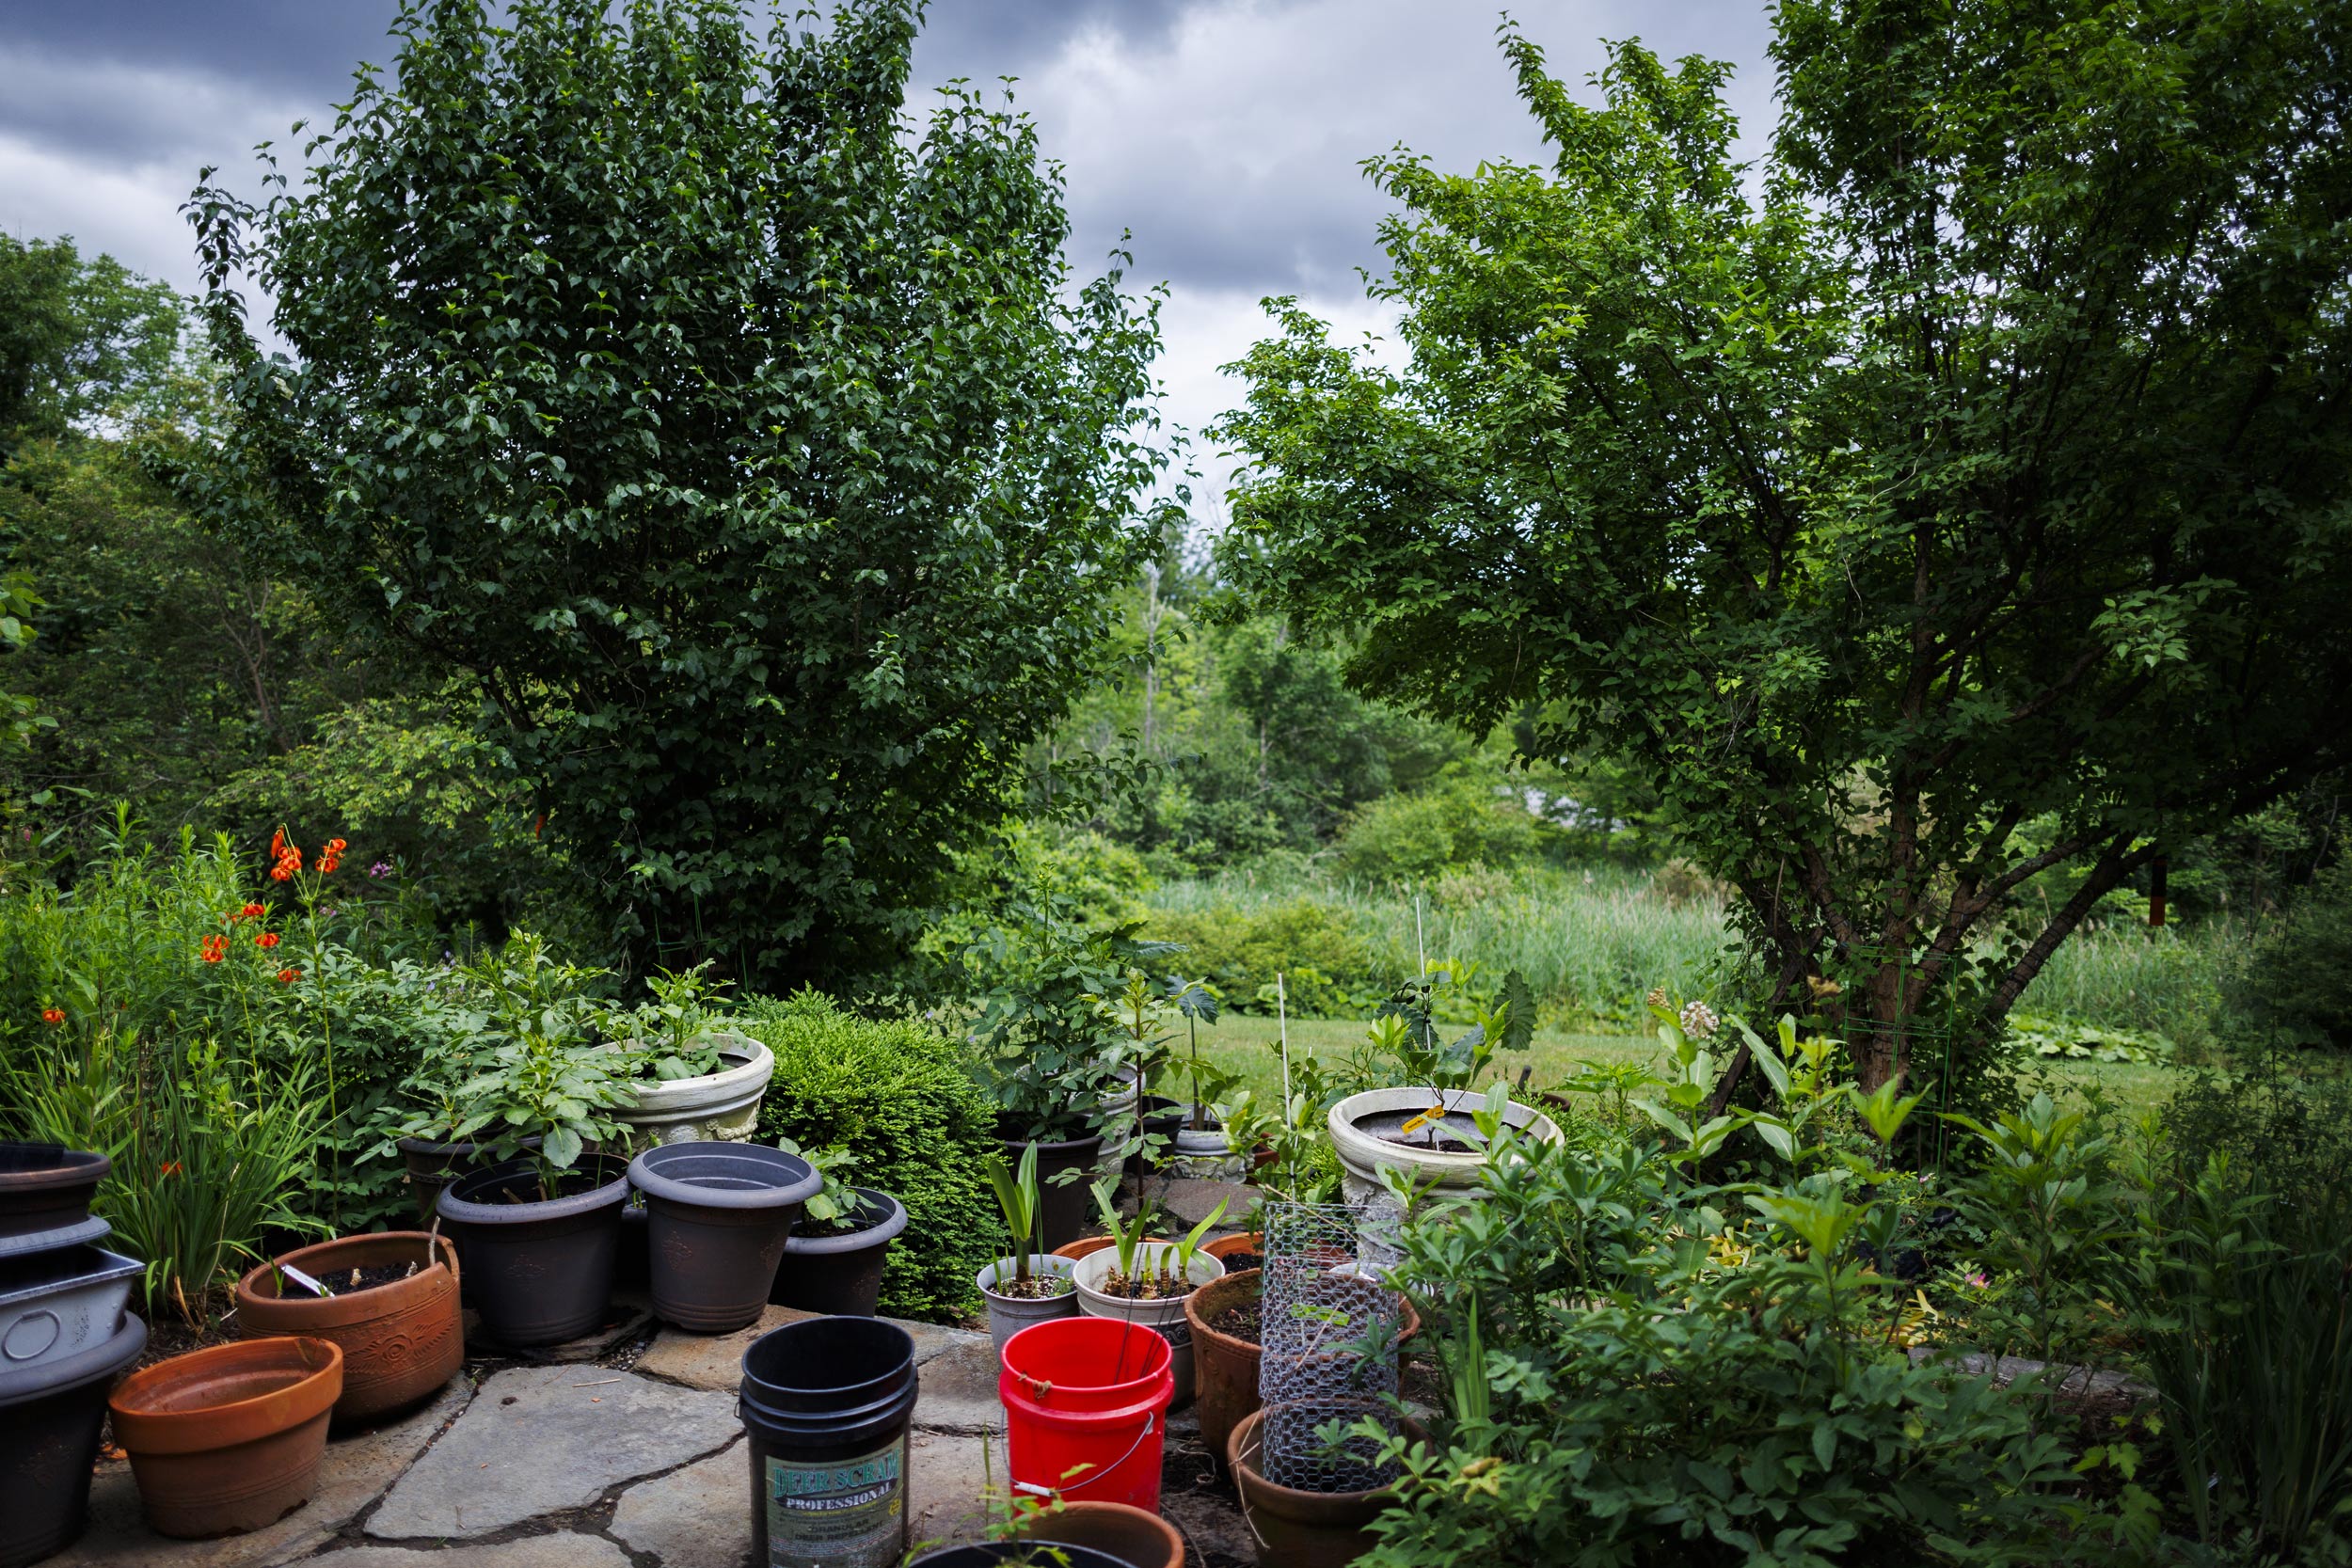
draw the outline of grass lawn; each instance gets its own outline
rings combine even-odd
[[[1541,1027],[1525,1054],[1498,1053],[1497,1065],[1515,1081],[1523,1068],[1533,1066],[1532,1086],[1553,1091],[1575,1072],[1581,1061],[1654,1063],[1664,1051],[1653,1036],[1575,1034]],[[1202,1054],[1226,1070],[1240,1073],[1263,1100],[1279,1095],[1281,1070],[1274,1020],[1231,1014],[1199,1032]],[[2179,1075],[2170,1067],[2052,1059],[2041,1063],[2056,1085],[2078,1094],[2097,1085],[2112,1105],[2128,1116],[2169,1098]],[[1287,1031],[1294,1055],[1311,1052],[1334,1056],[1362,1041],[1367,1025],[1360,1021],[1292,1019]],[[1179,1027],[1173,1048],[1180,1062],[1185,1050],[1184,1032]]]

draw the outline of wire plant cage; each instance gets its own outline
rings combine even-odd
[[[1260,1394],[1264,1412],[1259,1468],[1269,1481],[1296,1490],[1328,1494],[1371,1490],[1394,1481],[1394,1468],[1376,1465],[1377,1444],[1360,1435],[1335,1446],[1326,1442],[1318,1429],[1370,1418],[1392,1433],[1397,1431],[1398,1348],[1405,1323],[1404,1301],[1359,1259],[1359,1239],[1365,1213],[1358,1206],[1272,1203],[1264,1211],[1262,1255]]]

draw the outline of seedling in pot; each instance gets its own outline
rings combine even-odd
[[[1033,1141],[1025,1148],[1017,1168],[1009,1173],[1000,1156],[991,1154],[987,1170],[1008,1229],[1012,1275],[1009,1281],[1000,1276],[995,1289],[1002,1294],[1019,1297],[1038,1297],[1066,1294],[1073,1287],[1070,1279],[1057,1275],[1039,1276],[1031,1266],[1032,1254],[1042,1250],[1040,1237],[1041,1202],[1037,1173],[1039,1146]]]
[[[1168,1278],[1172,1270],[1173,1279],[1189,1290],[1190,1268],[1201,1241],[1225,1214],[1229,1201],[1220,1199],[1216,1209],[1168,1252],[1159,1256],[1163,1281]]]
[[[1168,983],[1168,1004],[1186,1021],[1188,1036],[1187,1074],[1192,1091],[1188,1127],[1193,1132],[1206,1132],[1210,1126],[1209,1110],[1213,1101],[1242,1083],[1239,1076],[1202,1063],[1198,1051],[1198,1023],[1204,1019],[1214,1024],[1219,1017],[1220,1004],[1217,992],[1204,979],[1193,980],[1174,979]]]

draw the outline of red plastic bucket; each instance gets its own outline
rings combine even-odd
[[[1150,1327],[1110,1319],[1077,1317],[1041,1322],[1012,1335],[1001,1353],[999,1391],[1008,1415],[1008,1468],[1013,1492],[1033,1497],[1057,1496],[1077,1501],[1121,1503],[1156,1513],[1159,1503],[1166,1415],[1175,1394],[1169,1345]]]

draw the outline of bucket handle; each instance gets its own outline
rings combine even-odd
[[[1043,1497],[1053,1497],[1058,1494],[1076,1491],[1102,1479],[1117,1469],[1137,1451],[1143,1442],[1154,1432],[1159,1411],[1147,1412],[1141,1430],[1130,1448],[1109,1465],[1098,1467],[1093,1474],[1074,1482],[1057,1488],[1031,1483],[1015,1481],[1011,1483],[1011,1490]]]

